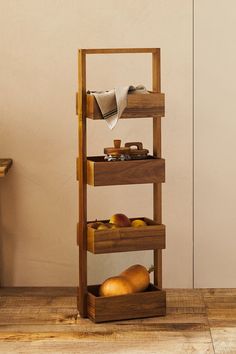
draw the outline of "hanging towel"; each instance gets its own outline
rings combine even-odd
[[[106,121],[110,129],[113,129],[116,125],[123,112],[127,105],[127,97],[128,93],[134,94],[135,93],[146,93],[148,92],[143,85],[139,85],[136,87],[132,86],[118,87],[108,91],[88,91],[87,93],[94,95],[94,96],[101,111],[102,116]]]

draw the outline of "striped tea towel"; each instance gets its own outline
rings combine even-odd
[[[117,123],[127,105],[127,98],[128,92],[133,94],[134,93],[147,93],[146,89],[143,85],[139,85],[136,87],[132,86],[118,87],[109,91],[88,91],[89,94],[93,94],[101,111],[102,116],[106,121],[110,129],[113,129]]]

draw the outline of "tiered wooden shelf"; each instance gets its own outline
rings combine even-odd
[[[79,247],[79,273],[78,306],[81,317],[88,317],[95,322],[118,320],[164,315],[166,311],[166,295],[162,287],[162,251],[165,247],[166,238],[165,227],[162,223],[161,210],[161,185],[165,180],[165,160],[161,158],[161,118],[165,113],[164,94],[160,92],[160,49],[156,48],[124,48],[120,49],[79,49],[79,88],[76,107],[79,120],[79,156],[77,160],[77,178],[79,182],[79,218],[77,238]],[[93,96],[86,93],[86,54],[117,54],[119,53],[150,53],[152,57],[153,89],[149,93],[141,94],[128,94],[128,106],[123,113],[121,118],[153,118],[153,155],[144,160],[117,161],[107,162],[102,156],[87,157],[86,146],[87,142],[86,131],[86,118],[97,120],[103,120],[97,104]],[[87,185],[100,186],[135,184],[142,184],[145,183],[153,183],[153,219],[142,217],[148,225],[140,228],[128,227],[104,230],[96,230],[87,226]],[[142,250],[153,250],[154,274],[154,284],[150,284],[146,291],[127,295],[107,297],[98,296],[99,285],[87,285],[87,253],[100,254],[119,252],[141,251]]]

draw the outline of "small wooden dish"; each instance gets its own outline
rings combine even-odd
[[[107,156],[108,155],[115,157],[120,157],[122,155],[129,155],[130,151],[130,147],[121,147],[121,140],[116,139],[115,141],[114,139],[114,146],[112,147],[108,147],[104,148],[104,152]]]

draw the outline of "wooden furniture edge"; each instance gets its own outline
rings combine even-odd
[[[11,167],[13,163],[13,160],[9,158],[0,158],[0,178],[1,178],[5,177]]]
[[[156,53],[161,49],[159,48],[106,48],[94,49],[82,48],[84,49],[79,49],[82,53],[87,54],[133,54],[152,53],[150,54]]]

